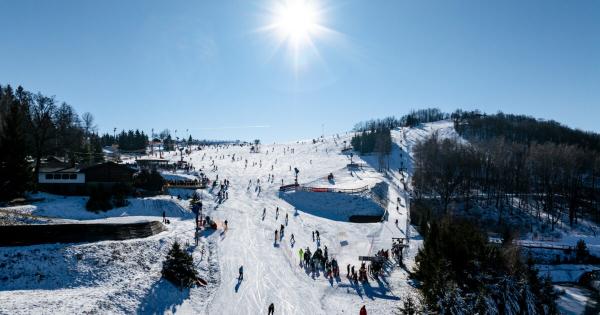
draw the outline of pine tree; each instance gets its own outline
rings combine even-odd
[[[413,296],[408,296],[408,297],[404,299],[402,306],[399,309],[399,314],[404,315],[413,315],[420,314],[422,313],[419,308],[416,302],[412,297]]]
[[[182,250],[178,242],[175,242],[169,252],[163,264],[162,274],[164,278],[180,288],[191,288],[198,280],[198,274],[194,267],[193,260],[191,255]]]
[[[3,131],[0,135],[0,199],[6,200],[21,196],[23,195],[31,179],[31,168],[26,158],[27,152],[25,133],[26,110],[23,105],[13,97],[12,92],[6,94],[5,96],[9,101],[7,114],[1,122]]]

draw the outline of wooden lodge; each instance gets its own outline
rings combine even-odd
[[[38,182],[41,190],[56,194],[69,195],[87,195],[91,188],[100,187],[104,189],[109,190],[118,184],[123,184],[131,187],[133,183],[133,175],[136,171],[128,166],[111,162],[105,162],[81,168],[73,167],[51,167],[45,166],[39,169]]]

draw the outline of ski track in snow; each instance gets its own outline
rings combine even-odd
[[[383,283],[371,279],[368,285],[352,286],[345,277],[347,263],[360,268],[359,256],[375,254],[378,249],[390,249],[393,237],[404,237],[407,211],[398,171],[401,163],[408,168],[407,177],[412,172],[409,151],[415,143],[435,131],[446,138],[457,135],[448,121],[392,131],[394,144],[387,175],[377,172],[377,156],[355,156],[354,160],[365,165],[361,170],[348,171],[349,156],[340,153],[343,140],[349,141],[352,134],[326,138],[324,142],[301,141],[287,144],[261,145],[261,153],[249,153],[249,147],[210,148],[194,152],[185,158],[197,168],[202,168],[210,178],[228,179],[231,183],[228,200],[217,206],[212,195],[202,191],[205,214],[220,222],[228,220],[228,230],[219,229],[204,236],[198,247],[189,246],[201,276],[208,281],[208,286],[180,291],[160,277],[163,260],[173,241],[193,244],[193,214],[187,210],[189,203],[166,196],[133,200],[130,206],[95,215],[84,210],[85,198],[44,195],[45,201],[12,209],[26,214],[73,220],[93,220],[115,222],[138,220],[161,220],[162,211],[166,211],[172,222],[166,231],[148,238],[118,242],[112,241],[84,244],[43,245],[0,249],[0,266],[10,266],[4,272],[18,279],[0,279],[0,314],[93,313],[139,313],[144,314],[167,313],[194,314],[264,314],[270,303],[274,303],[276,314],[355,314],[364,303],[370,314],[391,314],[398,306],[402,297],[414,291],[406,271],[397,267],[390,270]],[[341,196],[334,193],[323,195],[305,194],[316,198],[296,205],[304,209],[297,209],[280,196],[278,189],[283,179],[286,184],[293,183],[293,167],[300,168],[299,181],[313,187],[355,188],[386,181],[388,185],[388,220],[381,223],[349,223],[321,210],[310,210],[310,206],[324,197],[333,207]],[[319,271],[314,277],[299,266],[298,249],[309,247],[313,253],[317,245],[312,240],[312,230],[321,232],[321,247],[328,246],[330,256],[339,260],[340,280],[331,282]],[[421,243],[421,237],[411,228],[411,242],[405,261],[408,269],[414,268],[414,258]],[[274,232],[284,221],[287,212],[289,219],[282,241],[274,246]],[[244,280],[238,285],[238,267],[244,265]],[[355,199],[349,198],[341,207],[356,207]],[[175,162],[181,158],[170,152],[165,157]],[[219,168],[217,172],[211,171],[211,157]],[[296,241],[293,249],[288,239],[293,232]],[[332,172],[336,179],[331,184],[325,177]],[[268,173],[276,175],[272,184],[267,181]],[[257,192],[256,181],[260,177],[261,191]],[[293,148],[296,153],[284,152],[284,148]],[[281,209],[277,219],[274,211],[277,206]],[[232,161],[232,153],[242,161]],[[267,209],[264,221],[262,217],[263,207]],[[396,212],[398,196],[402,200]],[[41,281],[36,271],[44,275]]]

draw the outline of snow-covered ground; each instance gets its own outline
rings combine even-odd
[[[361,266],[357,256],[373,255],[380,249],[391,247],[392,237],[403,237],[406,224],[406,202],[395,178],[386,178],[374,169],[373,161],[359,161],[367,165],[363,169],[348,171],[349,157],[340,153],[343,140],[349,140],[349,134],[339,138],[329,137],[314,144],[310,141],[285,144],[261,145],[261,153],[249,153],[249,147],[208,148],[184,157],[198,169],[204,170],[211,179],[230,180],[229,198],[222,204],[215,204],[216,189],[202,193],[205,213],[221,223],[218,231],[207,233],[198,247],[189,246],[203,277],[209,281],[208,286],[180,292],[160,278],[160,269],[167,250],[174,241],[193,243],[193,220],[188,201],[166,196],[130,200],[129,206],[95,214],[85,210],[86,198],[43,195],[44,201],[25,206],[11,207],[6,210],[36,217],[59,218],[63,220],[110,221],[159,220],[164,210],[172,220],[166,231],[145,239],[100,242],[88,244],[61,244],[6,248],[0,248],[0,264],[10,278],[0,278],[0,313],[130,313],[261,314],[273,302],[278,314],[340,314],[355,313],[364,304],[371,314],[389,314],[398,306],[401,298],[413,290],[406,271],[392,267],[381,281],[371,280],[368,285],[352,285],[345,277],[347,265]],[[294,167],[300,169],[299,182],[307,186],[349,189],[375,185],[384,181],[389,184],[388,198],[392,201],[385,210],[370,199],[370,194],[348,195],[338,193],[278,192],[281,182],[294,183]],[[313,252],[318,244],[312,240],[312,230],[320,231],[320,247],[328,246],[329,255],[339,260],[342,278],[330,281],[321,273],[311,274],[299,266],[298,249],[309,247]],[[379,214],[386,210],[390,212],[387,222],[362,224],[347,222],[348,214]],[[409,269],[420,242],[418,234],[413,230],[408,262]],[[286,232],[281,242],[274,246],[274,230],[286,224]],[[238,268],[244,265],[244,282],[237,284]],[[180,156],[166,153],[165,158],[178,161]],[[396,198],[401,197],[400,208],[396,210]],[[229,228],[225,232],[221,224],[226,220]],[[326,178],[329,173],[335,174],[332,182]],[[295,244],[290,244],[291,233],[295,238]],[[274,175],[273,182],[267,181],[270,174]],[[219,169],[212,171],[212,161]],[[163,174],[178,177],[186,174]],[[262,212],[266,207],[266,217],[262,219]]]
[[[583,288],[579,286],[569,285],[556,285],[555,287],[559,293],[559,296],[557,302],[561,314],[568,315],[591,314],[598,314],[599,307],[598,294],[588,289]]]
[[[393,314],[403,298],[415,291],[406,271],[397,267],[388,269],[384,278],[353,286],[346,278],[347,264],[360,268],[359,256],[374,255],[378,250],[391,248],[392,237],[406,237],[407,203],[401,180],[410,183],[412,146],[436,131],[442,137],[458,137],[450,121],[443,121],[412,128],[402,128],[392,131],[394,145],[388,162],[391,171],[379,173],[377,156],[354,156],[354,161],[365,165],[360,169],[346,169],[351,157],[340,152],[344,141],[350,141],[350,134],[326,138],[315,143],[310,140],[284,144],[260,145],[260,153],[250,153],[248,146],[213,147],[194,152],[183,158],[210,178],[230,181],[229,198],[220,204],[216,203],[217,188],[200,191],[204,206],[204,213],[219,222],[219,230],[205,233],[199,246],[184,245],[193,255],[201,276],[208,281],[208,286],[179,291],[160,277],[160,270],[166,253],[173,242],[193,243],[193,215],[189,210],[189,202],[168,196],[130,200],[129,206],[95,214],[85,210],[86,198],[43,195],[44,201],[25,206],[11,207],[3,210],[56,220],[84,220],[120,222],[135,220],[160,220],[164,211],[172,220],[166,231],[148,238],[124,241],[109,241],[87,244],[62,244],[7,248],[0,248],[0,314],[62,313],[168,313],[197,314],[264,314],[270,303],[274,303],[276,314],[356,314],[363,304],[371,314]],[[328,247],[329,256],[339,260],[341,278],[330,281],[320,273],[312,274],[299,266],[298,249],[308,247],[313,251],[318,247]],[[279,192],[279,185],[294,183],[294,167],[299,168],[299,184],[311,187],[353,189],[386,183],[388,204],[384,210],[368,193],[349,195],[339,193]],[[414,267],[414,258],[422,241],[417,232],[410,226],[410,246],[404,258],[408,270]],[[350,214],[378,215],[383,211],[388,213],[387,221],[376,223],[351,223],[346,221]],[[281,225],[285,225],[285,235],[281,242],[274,243],[274,233]],[[244,265],[244,280],[238,284],[238,268]],[[313,242],[312,233],[316,230],[320,231],[321,243]],[[164,153],[165,158],[176,161],[181,158],[173,153]],[[326,178],[329,172],[335,176],[332,182]],[[407,169],[402,174],[397,171],[402,165]],[[222,226],[225,220],[229,222],[226,232]],[[295,244],[289,241],[293,233]]]

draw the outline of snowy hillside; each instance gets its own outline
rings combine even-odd
[[[166,251],[174,240],[193,245],[193,216],[188,209],[188,202],[168,196],[130,200],[130,206],[96,214],[84,210],[86,198],[40,195],[45,200],[29,206],[10,207],[4,210],[33,216],[77,220],[107,221],[158,220],[164,211],[171,220],[166,231],[149,238],[119,242],[109,241],[90,244],[44,245],[0,249],[0,262],[12,277],[0,278],[0,304],[7,313],[71,312],[154,313],[258,314],[264,312],[269,304],[274,303],[279,314],[340,314],[355,313],[365,304],[370,314],[389,314],[398,306],[401,299],[413,290],[406,270],[391,265],[382,281],[371,280],[367,285],[350,283],[346,277],[346,266],[360,267],[359,256],[374,255],[378,250],[391,248],[393,237],[405,237],[406,220],[406,201],[398,177],[380,174],[375,157],[354,157],[354,161],[364,165],[361,169],[346,169],[350,157],[340,152],[344,140],[349,141],[350,134],[338,137],[329,137],[314,144],[310,141],[285,144],[262,145],[259,153],[249,153],[249,147],[209,147],[184,158],[198,169],[203,169],[210,179],[226,179],[230,180],[229,198],[221,204],[215,203],[216,190],[208,189],[202,196],[206,213],[221,223],[215,233],[207,232],[199,247],[189,246],[202,277],[209,281],[208,286],[179,292],[160,278],[160,270]],[[298,252],[300,248],[315,250],[318,245],[339,261],[341,278],[331,280],[300,267]],[[451,134],[449,123],[443,122],[414,129],[393,131],[395,146],[390,161],[391,170],[398,169],[406,157],[399,154],[435,130]],[[282,183],[293,183],[295,166],[300,170],[299,181],[303,186],[319,188],[354,189],[386,183],[388,204],[374,201],[369,192],[354,194],[301,192],[281,193],[277,190]],[[375,223],[350,223],[347,218],[352,214],[379,215],[387,212],[387,221]],[[420,242],[420,236],[412,228],[410,246],[405,263],[410,270]],[[286,232],[281,242],[274,244],[274,231],[284,224]],[[243,264],[246,278],[238,285],[238,269]],[[320,232],[320,243],[313,242],[312,231]],[[175,162],[181,158],[173,152],[165,155]],[[229,227],[226,232],[221,225],[226,219]],[[191,178],[184,174],[164,175]],[[331,172],[334,180],[326,179]],[[295,244],[289,241],[293,233]]]
[[[171,221],[166,231],[148,238],[125,241],[109,241],[87,244],[43,245],[0,249],[0,265],[4,271],[0,281],[0,314],[61,313],[170,313],[193,314],[262,314],[272,302],[277,314],[355,314],[363,304],[371,314],[392,314],[402,299],[416,291],[406,272],[414,267],[414,258],[422,241],[415,229],[410,227],[410,246],[405,254],[406,270],[389,265],[383,278],[370,280],[367,284],[353,284],[346,277],[346,266],[361,267],[358,257],[374,255],[378,250],[391,248],[393,237],[406,237],[407,197],[402,180],[410,184],[412,147],[436,131],[440,137],[458,137],[450,121],[442,121],[413,128],[400,128],[392,131],[393,149],[388,161],[390,170],[381,174],[376,156],[354,156],[354,161],[364,166],[348,170],[349,156],[341,153],[342,143],[350,140],[350,135],[328,137],[316,143],[306,141],[284,144],[261,145],[259,153],[250,153],[248,147],[232,146],[206,148],[183,158],[210,178],[230,181],[229,198],[218,205],[215,195],[218,189],[208,189],[201,194],[205,212],[220,224],[216,232],[205,231],[199,246],[193,246],[194,224],[188,201],[166,196],[150,198],[130,198],[130,206],[96,214],[84,210],[86,198],[42,195],[45,200],[31,205],[6,208],[2,211],[69,221],[74,220],[122,222],[140,220],[161,220],[163,210]],[[208,286],[179,291],[161,278],[160,269],[168,248],[176,239],[192,253],[201,277],[208,281]],[[322,272],[313,273],[300,266],[299,248],[314,250],[318,247],[328,247],[329,256],[339,260],[340,278],[327,279]],[[345,189],[369,188],[365,192],[353,194],[334,192],[279,192],[280,185],[294,183],[294,168],[300,169],[298,181],[303,187]],[[349,215],[368,215],[379,216],[383,214],[388,220],[375,223],[348,223]],[[370,189],[378,185],[386,189],[385,198],[376,199]],[[274,232],[285,225],[285,235],[280,242],[274,242]],[[244,280],[238,284],[238,268],[244,266]],[[164,175],[192,179],[192,175],[164,173]],[[165,156],[175,162],[181,158],[173,152]],[[320,242],[313,241],[313,231],[319,231]],[[228,229],[224,230],[224,220],[228,220]],[[295,242],[289,241],[293,233]],[[331,172],[333,179],[326,178]]]

